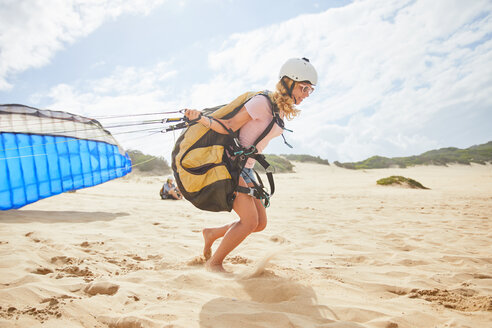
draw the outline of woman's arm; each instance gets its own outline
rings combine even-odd
[[[240,110],[235,116],[230,119],[225,120],[223,119],[210,119],[202,115],[202,116],[198,122],[206,127],[211,129],[221,134],[228,134],[228,133],[221,124],[214,121],[217,120],[224,124],[227,128],[233,131],[237,131],[245,124],[252,119],[244,106]],[[190,120],[196,119],[200,116],[201,112],[197,110],[185,109],[185,116]]]

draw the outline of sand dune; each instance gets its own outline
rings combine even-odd
[[[185,201],[161,201],[158,194],[163,179],[132,176],[95,187],[46,199],[16,211],[0,212],[0,327],[240,327],[368,327],[387,328],[420,327],[492,327],[492,165],[482,165],[353,171],[330,166],[296,163],[297,174],[276,174],[277,192],[268,211],[269,223],[265,231],[249,236],[226,260],[225,267],[232,274],[222,275],[208,272],[203,268],[201,229],[206,226],[225,224],[233,219],[233,214],[202,212]],[[376,180],[392,175],[401,175],[418,180],[431,190],[419,190],[378,186]]]

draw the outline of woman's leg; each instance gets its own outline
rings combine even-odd
[[[211,248],[214,242],[218,239],[224,236],[226,233],[232,226],[235,222],[219,227],[209,228],[203,228],[202,232],[204,239],[204,244],[203,255],[206,260],[210,259],[212,253]],[[258,232],[264,230],[266,226],[267,222],[266,210],[260,200],[256,199],[254,200],[258,215],[258,224],[256,228],[253,232]]]
[[[211,248],[214,242],[218,239],[224,236],[226,233],[232,226],[235,222],[219,227],[209,228],[202,229],[202,233],[204,238],[204,245],[203,254],[205,259],[209,260],[212,254]],[[261,231],[265,229],[267,223],[267,219],[266,210],[261,201],[262,200],[254,199],[255,206],[258,214],[258,224],[256,228],[253,232],[257,232]],[[247,186],[253,187],[252,182]]]
[[[204,245],[203,254],[206,260],[210,259],[211,255],[212,255],[211,248],[214,242],[218,239],[224,236],[226,233],[231,227],[235,222],[223,226],[211,228],[206,228],[202,230],[202,232],[204,239]]]
[[[174,199],[179,200],[181,199],[181,195],[179,195],[174,191],[176,190],[169,190],[168,195],[172,196]]]
[[[203,253],[205,260],[209,260],[212,254],[211,248],[214,242],[218,239],[224,236],[226,233],[236,222],[234,222],[220,227],[206,228],[203,229],[202,232],[204,240],[204,246]],[[247,186],[244,180],[241,176],[239,179],[239,184],[242,186]]]
[[[259,215],[255,203],[255,199],[248,195],[241,193],[237,193],[236,199],[234,200],[233,209],[239,216],[240,220],[229,225],[216,229],[217,233],[226,231],[224,237],[216,251],[207,263],[210,268],[215,271],[224,271],[222,264],[225,257],[245,239],[249,234],[257,229],[259,221]],[[247,186],[242,178],[240,180],[240,185]]]
[[[255,206],[258,214],[258,224],[256,228],[253,232],[258,232],[264,230],[267,224],[267,218],[266,209],[263,205],[260,199],[254,199]]]

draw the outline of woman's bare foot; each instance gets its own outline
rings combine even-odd
[[[202,232],[204,239],[204,244],[203,255],[205,258],[205,260],[209,260],[211,257],[212,253],[211,248],[214,241],[212,234],[212,229],[208,229],[206,228],[202,230]]]
[[[222,264],[223,263],[215,264],[210,262],[212,261],[207,261],[205,264],[205,268],[209,271],[214,272],[225,273],[229,273],[229,272],[225,270]]]

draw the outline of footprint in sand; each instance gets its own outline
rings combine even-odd
[[[61,264],[72,264],[77,263],[77,260],[75,258],[64,256],[55,256],[50,259],[51,263],[54,264],[58,265]]]
[[[427,290],[413,289],[409,295],[410,298],[418,298],[423,299],[429,302],[436,303],[444,306],[444,307],[466,312],[481,311],[492,311],[492,296],[478,295],[478,292],[474,290],[465,288],[453,290],[443,290],[436,288],[431,290]]]
[[[204,265],[206,262],[206,260],[204,256],[198,256],[189,261],[187,263],[188,266],[197,266]],[[167,269],[167,265],[168,266],[166,262],[166,267]]]
[[[34,232],[29,232],[25,234],[25,237],[29,237],[31,240],[37,243],[41,242],[41,240],[40,239],[35,237],[34,235],[33,237]]]
[[[63,295],[60,297],[54,297],[46,298],[41,301],[39,306],[29,306],[23,309],[18,309],[13,306],[9,306],[6,308],[2,308],[0,305],[0,318],[12,319],[13,318],[19,318],[19,316],[25,315],[32,316],[36,320],[42,323],[54,317],[57,318],[62,318],[61,308],[66,304],[65,299],[73,297],[67,295]]]
[[[78,246],[82,247],[84,252],[89,253],[93,253],[96,251],[92,250],[93,246],[98,245],[103,245],[105,244],[104,240],[103,242],[91,242],[85,241],[78,245]]]
[[[116,284],[108,282],[94,282],[96,283],[91,283],[87,285],[84,289],[84,292],[92,296],[100,294],[109,295],[114,295],[118,291],[120,286]]]
[[[55,269],[60,272],[59,273],[55,278],[60,279],[66,276],[71,277],[83,277],[83,279],[87,282],[91,281],[95,278],[94,272],[90,271],[88,267],[86,267],[82,269],[81,268],[75,265],[70,265],[72,266],[67,266],[60,269],[59,268]]]
[[[103,316],[99,316],[98,320],[111,328],[141,328],[151,326],[152,324],[146,320],[140,318],[134,317],[124,317],[118,318]]]
[[[233,256],[235,257],[226,258],[225,262],[227,263],[236,264],[246,264],[252,262],[252,261],[244,257],[240,256]],[[205,257],[203,256],[198,256],[187,262],[188,267],[189,266],[197,266],[204,265],[207,261]]]
[[[356,256],[352,256],[344,258],[344,261],[349,263],[353,263],[360,264],[365,263],[370,259],[367,257],[362,255],[358,255]]]
[[[252,262],[252,261],[244,257],[240,256],[234,256],[234,257],[226,259],[226,262],[229,262],[233,264],[246,264]]]
[[[400,261],[397,263],[403,266],[406,266],[410,267],[417,266],[428,265],[429,263],[429,262],[421,260],[405,259]]]
[[[410,290],[411,289],[401,287],[393,286],[388,286],[386,289],[386,291],[392,294],[399,296],[403,296],[409,294]]]
[[[417,247],[412,246],[405,244],[403,246],[399,246],[393,247],[396,249],[401,251],[408,252],[415,250]]]
[[[481,274],[475,273],[477,274],[473,274],[473,278],[478,279],[492,279],[492,275],[485,274]]]
[[[138,261],[147,261],[147,259],[143,258],[138,255],[134,254],[128,254],[127,256],[132,258],[133,260]]]
[[[43,267],[39,267],[32,271],[31,272],[35,274],[45,275],[50,273],[54,273],[52,272],[54,271],[48,268]]]
[[[137,255],[129,254],[127,254],[128,258],[129,259],[125,258],[122,259],[118,257],[117,258],[105,257],[104,257],[107,262],[115,265],[119,267],[121,270],[115,273],[117,275],[123,274],[126,274],[130,272],[137,271],[145,269],[144,267],[137,264],[143,261],[147,261],[148,260],[142,258]]]
[[[270,237],[270,240],[276,243],[283,244],[289,241],[285,238],[281,236],[277,235],[274,235]]]

